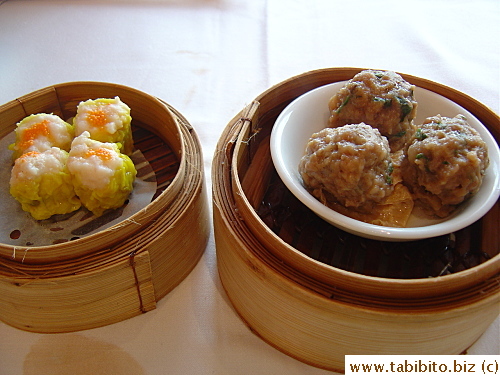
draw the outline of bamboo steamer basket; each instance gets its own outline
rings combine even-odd
[[[17,122],[29,114],[44,112],[57,114],[64,118],[75,116],[77,104],[82,100],[118,96],[131,107],[134,146],[142,152],[153,168],[157,183],[157,190],[150,204],[127,219],[102,231],[70,241],[43,246],[15,246],[0,244],[0,320],[19,329],[43,333],[67,332],[93,328],[117,322],[155,309],[156,303],[184,279],[194,267],[204,252],[210,230],[206,187],[204,183],[201,146],[193,128],[181,114],[168,104],[143,92],[121,85],[99,82],[70,82],[47,87],[0,106],[0,137],[4,137],[13,131]]]
[[[291,78],[268,89],[230,121],[219,140],[213,163],[213,216],[219,274],[228,296],[238,313],[250,329],[271,345],[289,355],[314,366],[340,372],[344,372],[344,356],[348,354],[461,354],[475,342],[499,314],[500,265],[498,224],[500,216],[499,202],[477,223],[444,239],[434,239],[395,244],[363,239],[336,229],[314,215],[287,190],[277,176],[270,157],[269,138],[275,119],[288,103],[305,92],[322,85],[350,79],[362,68],[332,68],[308,72]],[[449,98],[471,112],[489,129],[496,139],[500,139],[500,124],[498,116],[485,106],[463,93],[425,79],[401,74],[411,83]],[[431,277],[427,274],[435,268],[444,270]],[[429,257],[435,251],[443,252],[439,257]],[[416,276],[412,268],[427,272]],[[461,260],[457,263],[449,252]],[[477,242],[483,245],[477,250]]]

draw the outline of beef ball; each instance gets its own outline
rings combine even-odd
[[[439,217],[446,217],[461,203],[469,198],[479,190],[487,167],[489,163],[487,147],[478,132],[469,125],[465,117],[461,115],[451,118],[438,115],[426,119],[422,125],[418,126],[416,131],[410,142],[407,152],[407,156],[402,165],[403,179],[414,197],[416,204],[422,208],[428,214]]]
[[[392,71],[364,70],[357,74],[329,100],[329,107],[331,114],[329,121],[331,127],[337,127],[345,125],[363,122],[378,129],[382,135],[388,138],[392,152],[402,149],[414,133],[413,119],[416,115],[417,103],[414,98],[414,86],[407,82],[398,74]]]
[[[363,123],[358,124],[350,124],[335,128],[326,128],[312,135],[306,147],[306,151],[300,162],[299,168],[304,184],[315,197],[324,203],[332,198],[344,206],[362,210],[368,210],[393,192],[393,187],[391,179],[392,165],[389,145],[387,139],[381,135],[379,131]]]

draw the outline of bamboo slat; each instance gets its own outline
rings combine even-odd
[[[16,247],[0,244],[0,320],[15,327],[28,331],[50,333],[67,332],[98,327],[120,321],[154,309],[157,301],[163,297],[186,277],[203,254],[209,234],[208,206],[204,180],[201,146],[194,130],[186,119],[168,104],[139,91],[124,86],[95,82],[72,82],[58,85],[32,93],[0,107],[0,126],[3,135],[10,133],[17,122],[29,113],[45,112],[51,109],[65,117],[72,117],[79,101],[91,98],[119,96],[132,110],[135,146],[141,149],[155,171],[158,184],[157,194],[149,205],[127,220],[99,233],[61,244],[36,247]]]
[[[214,157],[212,173],[213,189],[214,224],[219,273],[224,287],[231,301],[242,318],[256,334],[275,347],[300,360],[322,368],[343,372],[344,355],[349,354],[458,354],[467,349],[498,315],[500,298],[500,255],[497,218],[499,203],[481,220],[455,236],[460,246],[448,242],[447,247],[451,249],[436,256],[421,251],[425,247],[438,251],[442,242],[402,243],[393,248],[379,241],[365,240],[342,232],[314,216],[283,186],[270,162],[269,138],[275,119],[288,103],[300,95],[321,85],[349,79],[362,69],[356,68],[332,68],[308,72],[289,79],[264,92],[230,121],[220,138]],[[498,138],[500,127],[498,116],[482,104],[460,92],[421,78],[403,75],[409,82],[447,97],[473,113]],[[423,276],[440,268],[444,260],[447,273],[433,277]],[[456,265],[450,256],[457,256],[460,261]]]

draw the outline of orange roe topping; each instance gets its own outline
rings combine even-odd
[[[33,157],[34,157],[40,153],[36,151],[31,151],[26,153],[25,153],[21,155],[18,159],[20,163],[26,163],[28,158]]]
[[[103,148],[98,148],[100,149],[89,149],[85,154],[85,159],[94,155],[98,157],[102,160],[108,160],[112,159],[113,155],[111,151],[107,149]]]
[[[39,152],[35,151],[32,151],[25,153],[20,156],[20,158],[25,158],[38,155],[39,154],[40,154]]]
[[[22,132],[21,139],[19,146],[22,150],[29,148],[33,144],[35,139],[42,135],[49,136],[49,127],[48,129],[49,120],[46,119],[42,121],[33,125]]]
[[[95,127],[102,127],[106,125],[108,121],[108,119],[104,111],[103,110],[99,108],[89,112],[87,115],[87,119],[90,124]]]

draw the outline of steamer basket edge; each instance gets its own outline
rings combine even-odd
[[[289,262],[306,274],[325,282],[350,288],[354,287],[358,290],[362,288],[366,291],[380,295],[393,296],[408,298],[438,295],[468,287],[488,279],[497,274],[500,266],[500,255],[497,248],[495,257],[475,267],[443,277],[424,279],[396,280],[362,275],[339,269],[311,259],[287,244],[277,236],[262,222],[249,201],[241,185],[246,169],[242,173],[240,164],[250,157],[241,155],[245,152],[250,153],[247,149],[251,147],[248,140],[257,139],[256,134],[262,129],[253,122],[258,122],[258,115],[250,121],[242,121],[239,134],[235,141],[232,174],[232,180],[233,194],[236,198],[236,204],[255,236],[268,245],[269,250],[285,262]],[[261,118],[276,103],[287,103],[303,93],[317,86],[328,83],[334,80],[344,80],[362,69],[352,68],[332,68],[313,71],[291,78],[267,90],[256,98]],[[491,110],[467,95],[431,81],[406,75],[412,84],[416,81],[421,85],[451,99],[459,98],[460,104],[475,115],[479,107],[480,116],[489,128],[500,132],[498,117]],[[495,213],[491,210],[489,220],[495,220]],[[238,114],[232,121],[232,127],[239,119]],[[254,153],[259,146],[253,146]],[[286,99],[276,99],[287,95]],[[495,207],[498,212],[499,201]],[[249,116],[241,115],[242,119]],[[310,78],[313,83],[306,81]],[[384,291],[390,291],[388,295]]]
[[[125,101],[133,101],[132,114],[135,119],[134,108],[143,111],[138,104],[142,104],[158,116],[162,116],[164,126],[155,130],[156,123],[149,125],[141,118],[142,112],[137,118],[142,125],[146,125],[148,129],[153,131],[168,144],[172,145],[175,152],[180,160],[180,164],[178,172],[171,184],[154,200],[145,208],[135,214],[126,221],[117,224],[107,229],[68,243],[54,244],[43,246],[29,247],[0,244],[0,257],[9,258],[13,257],[24,263],[43,263],[62,260],[83,255],[91,249],[101,249],[113,245],[122,238],[141,230],[141,225],[150,221],[162,213],[171,203],[182,187],[183,172],[186,167],[186,160],[184,150],[184,145],[179,136],[180,129],[178,123],[167,105],[156,98],[144,92],[122,85],[111,83],[87,81],[78,81],[57,84],[40,89],[0,106],[0,115],[4,111],[15,112],[18,117],[13,119],[8,113],[9,123],[2,121],[2,129],[12,131],[16,122],[29,114],[52,110],[55,113],[67,118],[73,115],[78,103],[89,98],[119,96]],[[68,252],[67,247],[78,248]],[[16,258],[15,254],[19,254],[20,258]]]
[[[251,252],[234,250],[235,241],[224,243],[230,237],[226,231],[229,227],[220,224],[219,219],[226,220],[216,207],[216,236],[219,240],[217,256],[222,284],[237,312],[250,329],[265,341],[282,352],[308,364],[333,371],[344,372],[344,354],[460,354],[476,341],[497,316],[499,303],[498,295],[494,295],[473,305],[451,310],[445,309],[437,313],[430,312],[419,313],[411,310],[407,312],[375,311],[337,302],[297,284],[267,266],[261,259],[255,258]],[[353,337],[351,332],[358,332]]]
[[[8,258],[0,258],[0,320],[22,330],[44,333],[71,332],[111,324],[150,311],[156,307],[156,302],[177,286],[191,271],[204,253],[210,231],[206,185],[204,179],[201,144],[193,128],[181,114],[164,101],[153,98],[170,115],[177,130],[171,133],[177,140],[177,152],[183,156],[183,168],[179,168],[175,178],[177,186],[171,189],[166,189],[158,196],[168,200],[152,222],[143,232],[136,232],[108,252],[107,248],[89,252],[80,257],[52,258],[50,263],[18,263]],[[178,231],[188,231],[193,235],[186,236]],[[78,84],[94,84],[92,81]]]
[[[331,281],[328,274],[323,274],[323,279],[315,279],[316,264],[297,251],[298,263],[310,263],[311,270],[297,269],[297,264],[291,265],[287,256],[290,250],[278,242],[258,218],[252,224],[254,209],[242,186],[248,166],[241,166],[258,152],[259,144],[265,136],[251,145],[253,140],[259,139],[261,129],[245,109],[231,120],[220,138],[214,158],[212,172],[214,184],[213,199],[214,226],[220,277],[222,284],[237,312],[253,332],[274,347],[299,360],[317,367],[342,372],[344,354],[422,353],[460,354],[476,341],[499,314],[498,272],[499,257],[490,260],[487,267],[496,269],[489,277],[479,276],[480,266],[469,272],[455,273],[456,279],[470,279],[453,293],[451,301],[435,290],[428,291],[424,288],[410,298],[397,294],[375,293],[371,303],[378,307],[365,309],[359,302],[363,296],[351,294],[348,287],[339,296],[347,299],[336,300],[335,294],[324,294],[323,282]],[[317,86],[333,82],[330,73],[338,80],[346,80],[359,68],[333,68],[309,72],[289,79],[268,89],[256,99],[262,118],[269,112],[278,113],[291,99],[282,98],[283,91],[294,90],[294,97]],[[498,121],[498,117],[486,108],[482,119]],[[420,343],[407,341],[415,334],[421,335]],[[350,313],[368,314],[369,326],[365,317],[358,316],[350,317]],[[337,282],[348,274],[339,270]],[[399,303],[399,309],[390,310],[392,302]],[[353,282],[359,281],[364,275],[354,275]],[[481,279],[488,287],[486,294],[482,288]],[[353,337],[352,332],[362,332],[361,336]],[[467,97],[460,93],[460,100],[468,101]],[[418,308],[428,300],[427,308]],[[386,315],[390,318],[386,321],[378,320]],[[371,347],[366,346],[362,341],[371,342]],[[367,285],[374,280],[367,277]],[[401,279],[387,282],[399,283]],[[415,280],[402,281],[412,284]],[[346,331],[347,326],[354,330]]]

